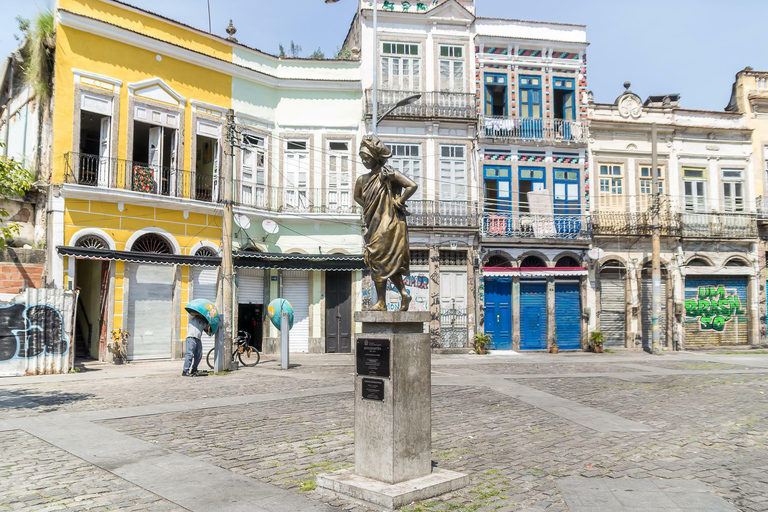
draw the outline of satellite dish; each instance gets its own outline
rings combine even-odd
[[[602,259],[605,255],[605,251],[603,249],[599,248],[595,248],[591,249],[588,251],[588,255],[590,259],[594,260],[598,260]]]
[[[250,226],[250,221],[248,217],[242,214],[235,214],[234,217],[234,221],[236,225],[242,229],[247,230]]]
[[[262,223],[262,226],[265,232],[272,235],[279,233],[279,228],[278,224],[274,221],[269,219],[265,219]]]

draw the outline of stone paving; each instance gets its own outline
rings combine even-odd
[[[119,510],[124,511],[182,511],[183,509],[112,474],[67,453],[26,433],[18,431],[0,432],[0,446],[2,450],[2,459],[0,467],[0,510],[93,511]]]
[[[650,481],[659,489],[672,479],[686,479],[741,511],[768,511],[768,357],[757,355],[718,359],[707,355],[676,355],[657,358],[640,354],[568,356],[528,355],[505,359],[464,356],[434,356],[433,397],[433,460],[441,467],[470,474],[471,485],[460,491],[403,508],[407,511],[577,511],[567,499],[564,482],[618,478],[625,486]],[[0,449],[4,455],[0,475],[0,510],[133,510],[185,510],[177,505],[20,430],[2,431],[4,425],[23,423],[142,405],[196,401],[207,404],[171,412],[157,410],[97,421],[100,426],[176,454],[341,509],[367,512],[372,509],[314,488],[315,475],[353,466],[353,412],[351,392],[336,392],[328,387],[351,384],[351,360],[338,359],[329,366],[324,359],[307,356],[287,376],[270,363],[229,375],[192,379],[181,378],[173,365],[148,377],[50,381],[30,378],[15,386],[12,379],[0,381]],[[535,399],[523,402],[503,392],[478,385],[477,376],[516,386],[514,375],[528,376],[518,383],[561,399],[648,426],[650,432],[600,432],[537,406]],[[229,396],[290,392],[291,398],[215,407]],[[630,382],[615,375],[641,375],[649,381]]]

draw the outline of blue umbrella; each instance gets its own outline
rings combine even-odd
[[[205,318],[209,325],[213,335],[217,332],[220,322],[220,315],[214,303],[204,299],[195,299],[188,304],[185,308],[186,311],[191,313],[196,312]]]

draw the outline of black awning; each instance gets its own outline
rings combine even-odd
[[[262,253],[240,251],[234,251],[233,256],[234,267],[247,268],[289,270],[354,271],[364,269],[363,255],[317,254],[308,255],[300,254]],[[148,263],[170,265],[176,264],[194,266],[220,267],[221,263],[221,257],[210,257],[146,253],[65,246],[59,246],[57,249],[60,255],[95,260],[112,260],[139,263]]]
[[[105,249],[85,248],[66,246],[59,246],[57,249],[60,255],[73,256],[80,258],[99,260],[112,260],[139,263],[149,263],[169,265],[182,264],[180,265],[218,267],[221,265],[221,257],[209,257],[165,254],[132,252],[128,251],[120,251]]]
[[[310,270],[333,271],[355,271],[364,269],[363,255],[319,254],[313,254],[307,255],[301,254],[264,253],[241,251],[234,251],[234,266],[242,268],[277,269],[282,270]]]

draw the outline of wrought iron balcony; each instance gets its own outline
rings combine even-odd
[[[588,138],[587,122],[556,119],[513,117],[481,116],[478,134],[480,139],[487,141],[497,141],[501,142],[516,141],[536,141],[582,143],[586,143]]]
[[[638,212],[622,212],[596,211],[591,214],[592,232],[594,236],[652,236],[653,216],[650,210]],[[660,236],[680,236],[681,216],[677,214],[664,210],[659,215]]]
[[[388,117],[401,118],[439,118],[477,120],[476,95],[469,93],[432,91],[430,92],[421,92],[421,98],[413,103],[398,108]],[[407,97],[420,92],[418,91],[407,91],[378,89],[378,115],[381,115],[400,101]],[[373,110],[373,101],[372,90],[365,90],[365,117],[371,117]]]
[[[268,187],[251,181],[235,180],[234,193],[234,201],[236,205],[277,212],[318,214],[322,213],[339,214],[355,214],[360,212],[359,207],[352,201],[352,190],[342,190],[334,188],[280,187]]]
[[[501,212],[497,213],[484,213],[482,219],[481,236],[485,238],[551,239],[572,240],[588,240],[591,236],[591,223],[589,215],[553,214],[536,214],[508,212]]]
[[[477,228],[479,223],[479,204],[472,201],[442,201],[420,200],[408,200],[407,207],[411,215],[407,220],[410,227],[434,227]]]
[[[108,189],[126,190],[148,194],[199,200],[209,202],[216,200],[215,196],[217,185],[215,177],[211,174],[197,173],[169,167],[153,166],[144,163],[121,159],[101,157],[97,155],[78,153],[68,153],[64,155],[65,165],[65,183]]]
[[[736,239],[757,237],[758,233],[756,216],[752,214],[720,213],[703,213],[683,212],[682,217],[682,236],[689,238],[729,238]]]

